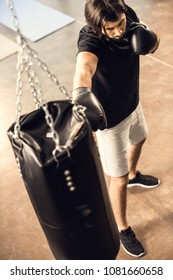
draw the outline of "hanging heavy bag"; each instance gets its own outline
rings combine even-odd
[[[53,117],[55,128],[59,136],[59,140],[62,146],[68,146],[61,151],[57,151],[52,155],[54,148],[54,142],[50,136],[51,132],[45,120],[44,112],[42,108],[25,115],[20,118],[20,129],[18,138],[14,139],[14,123],[10,128],[8,133],[17,161],[20,166],[21,173],[28,193],[40,223],[44,231],[53,254],[56,259],[84,260],[101,259],[115,259],[119,248],[119,239],[107,192],[101,164],[90,127],[86,119],[81,120],[74,106],[68,101],[48,102],[48,109]]]
[[[8,134],[15,156],[20,173],[32,204],[38,219],[43,230],[55,259],[76,260],[112,260],[116,258],[119,250],[119,235],[112,211],[108,195],[104,176],[98,152],[95,143],[90,125],[84,113],[84,107],[70,100],[64,86],[60,85],[56,77],[52,75],[45,64],[41,62],[36,52],[32,49],[29,46],[18,30],[18,42],[19,46],[18,59],[17,97],[16,108],[16,120],[8,130]],[[42,92],[33,65],[33,59],[36,59],[42,69],[46,71],[51,79],[68,98],[60,101],[45,102],[37,94]],[[34,99],[38,109],[21,116],[22,79],[22,75],[25,71],[28,76],[28,79]]]

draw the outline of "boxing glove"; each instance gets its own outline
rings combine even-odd
[[[144,55],[155,52],[159,45],[159,40],[156,34],[152,31],[145,25],[140,23],[135,22],[131,24],[130,31],[131,36],[130,37],[130,45],[133,52],[138,55]]]
[[[85,107],[86,107],[86,109],[85,113],[87,118],[91,125],[93,131],[99,130],[97,129],[104,130],[107,126],[107,121],[105,113],[103,108],[101,104],[96,97],[91,91],[89,88],[85,87],[80,87],[72,91],[72,97],[73,101],[74,101]]]

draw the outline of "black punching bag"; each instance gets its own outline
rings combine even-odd
[[[55,259],[76,260],[112,260],[116,258],[119,250],[119,235],[110,204],[100,159],[98,153],[89,123],[85,118],[81,119],[71,102],[62,100],[47,103],[48,109],[54,121],[54,127],[58,134],[60,145],[63,149],[56,152],[56,155],[52,155],[55,145],[52,139],[50,129],[45,120],[45,114],[42,108],[20,117],[20,129],[16,138],[15,136],[15,123],[8,129],[8,135],[26,188],[34,209],[48,242]]]

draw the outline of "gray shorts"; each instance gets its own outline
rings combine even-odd
[[[129,172],[129,165],[127,151],[128,145],[138,144],[147,137],[148,131],[145,119],[141,105],[139,104],[132,114],[130,115],[124,120],[117,125],[109,129],[105,129],[104,131],[97,131],[96,134],[99,151],[104,172],[108,175],[112,177],[119,177],[123,176]]]

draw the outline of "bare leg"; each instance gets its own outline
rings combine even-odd
[[[110,182],[109,191],[110,199],[112,206],[113,211],[118,227],[119,231],[123,230],[128,228],[128,224],[126,215],[127,201],[127,189],[128,179],[134,178],[136,173],[136,167],[141,153],[142,147],[145,141],[145,139],[139,143],[138,144],[129,146],[128,153],[129,162],[130,168],[130,173],[125,175],[121,177],[111,177]]]
[[[139,143],[135,145],[130,145],[128,148],[128,155],[130,170],[129,175],[129,179],[131,179],[135,177],[136,173],[136,169],[139,158],[141,153],[142,147],[146,139],[145,139]]]
[[[120,177],[111,177],[111,181],[109,189],[110,200],[111,202],[113,211],[116,221],[119,231],[123,230],[128,228],[128,225],[126,217],[127,199],[127,191],[128,173],[127,175]]]

